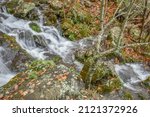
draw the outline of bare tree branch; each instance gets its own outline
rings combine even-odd
[[[97,39],[98,39],[97,48],[96,48],[98,53],[99,53],[100,45],[102,37],[104,33],[104,25],[105,11],[105,5],[106,1],[104,0],[102,0],[101,3],[101,9],[100,13],[101,13],[100,17],[101,31]]]
[[[150,42],[146,42],[148,43],[138,43],[130,44],[122,46],[119,46],[118,50],[119,48],[119,50],[123,49],[127,47],[133,47],[142,46],[149,45],[150,43]],[[95,59],[97,59],[103,56],[105,56],[116,51],[116,48],[112,48],[112,49],[107,50],[103,52],[101,52],[97,55],[94,56]]]
[[[144,4],[145,8],[144,6],[143,16],[142,23],[141,31],[139,35],[139,39],[141,40],[142,35],[144,27],[145,19],[146,14],[147,10],[148,0],[144,0],[145,3]]]
[[[116,18],[124,14],[122,13],[121,13],[117,15],[116,15],[118,11],[122,5],[124,1],[125,0],[122,0],[119,4],[113,15],[112,19],[105,25],[104,30],[105,30],[114,22]]]
[[[136,1],[134,0],[130,2],[129,8],[127,12],[127,15],[124,22],[123,23],[120,34],[119,35],[117,42],[116,49],[119,50],[119,46],[121,45],[122,40],[124,31],[126,27],[129,17],[131,11],[134,3]]]

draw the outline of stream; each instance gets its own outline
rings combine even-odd
[[[84,45],[79,42],[73,42],[68,40],[60,35],[59,31],[54,27],[52,26],[43,26],[43,17],[40,11],[37,9],[39,16],[39,21],[29,21],[17,18],[12,15],[8,14],[6,8],[2,7],[0,11],[0,31],[10,36],[16,37],[15,38],[17,42],[17,43],[33,57],[37,59],[47,59],[49,54],[55,55],[59,55],[63,60],[66,63],[72,63],[76,64],[79,68],[81,70],[83,66],[83,65],[76,61],[75,62],[74,55],[74,51],[82,46],[87,46],[85,45]],[[124,86],[132,90],[136,91],[140,91],[140,87],[137,86],[138,83],[142,81],[147,79],[148,76],[150,76],[150,72],[145,69],[144,70],[144,65],[139,63],[131,64],[127,63],[129,64],[121,65],[115,65],[115,69],[117,73],[120,77],[121,82],[125,85]],[[6,64],[7,61],[3,60],[3,54],[6,50],[2,47],[0,47],[0,86],[2,86],[8,82],[15,74],[10,71]],[[35,24],[39,26],[41,30],[40,32],[33,31],[29,24]]]

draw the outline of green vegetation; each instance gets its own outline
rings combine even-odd
[[[42,86],[37,88],[38,90],[44,87],[42,83],[46,84],[45,88],[49,90],[49,86],[56,81],[56,89],[59,83],[65,84],[68,79],[70,84],[72,80],[77,79],[83,81],[84,87],[80,93],[86,92],[86,90],[90,90],[97,93],[99,95],[105,96],[106,95],[116,94],[118,98],[129,100],[136,99],[148,99],[150,96],[150,78],[146,79],[146,80],[136,84],[138,88],[138,86],[142,88],[145,92],[138,92],[138,93],[123,87],[123,85],[118,77],[125,76],[125,78],[127,73],[120,75],[122,73],[117,74],[115,71],[114,65],[117,64],[136,63],[140,62],[146,64],[150,62],[150,53],[149,26],[149,21],[148,10],[147,8],[148,4],[146,4],[147,0],[144,1],[146,3],[133,0],[127,0],[120,2],[123,0],[111,0],[106,2],[105,0],[98,1],[98,0],[26,0],[12,0],[5,3],[9,13],[13,14],[16,17],[31,21],[29,26],[33,31],[37,32],[33,37],[37,47],[47,50],[47,42],[44,40],[43,42],[42,36],[37,34],[45,30],[39,26],[36,22],[40,19],[38,10],[40,10],[44,20],[44,26],[54,26],[62,31],[62,36],[67,38],[72,41],[79,42],[78,40],[87,37],[91,37],[86,39],[87,47],[80,48],[75,50],[76,55],[75,56],[77,61],[79,61],[84,64],[82,71],[78,73],[75,67],[79,67],[77,65],[64,63],[64,61],[58,56],[52,56],[48,53],[43,53],[50,57],[46,59],[52,59],[50,60],[35,60],[25,57],[29,56],[16,42],[14,38],[4,34],[0,34],[0,45],[7,46],[6,49],[13,50],[9,53],[15,53],[15,57],[13,58],[12,65],[11,69],[18,69],[22,68],[20,73],[10,80],[8,84],[4,86],[4,90],[9,89],[9,93],[13,93],[12,89],[23,88],[25,89],[27,85],[37,84]],[[20,98],[20,95],[18,93],[23,94],[18,91],[13,98]],[[49,95],[52,91],[47,91],[45,95]],[[149,70],[149,65],[143,66]],[[139,10],[139,11],[134,8],[135,4]],[[110,23],[109,21],[113,21],[110,25],[106,25]],[[131,70],[131,75],[135,72]],[[128,72],[127,69],[123,71]],[[73,76],[69,75],[73,73]],[[78,82],[77,85],[81,85]],[[52,89],[54,93],[56,91]],[[67,96],[67,93],[63,95]],[[37,91],[36,93],[41,92]],[[119,9],[116,11],[114,10]]]
[[[109,67],[110,66],[108,66],[102,62],[96,64],[95,69],[90,66],[94,66],[94,60],[91,58],[89,58],[84,65],[84,66],[80,74],[82,79],[85,83],[85,84],[87,87],[91,86],[89,87],[95,87],[98,92],[101,93],[108,93],[110,92],[119,90],[122,86],[121,82],[120,81],[117,76],[114,75]],[[91,69],[94,69],[92,72]]]
[[[89,13],[89,7],[85,6],[87,5],[82,5],[82,4],[69,1],[65,1],[65,3],[60,0],[55,0],[50,2],[47,0],[41,1],[43,0],[34,1],[18,0],[12,0],[6,4],[8,11],[9,12],[13,14],[17,17],[33,21],[38,19],[38,15],[37,12],[34,11],[35,6],[40,7],[43,3],[46,9],[41,12],[43,12],[45,20],[44,25],[52,25],[57,26],[57,20],[60,19],[61,26],[63,33],[64,36],[71,40],[76,40],[93,35],[97,35],[100,28],[98,20],[98,16],[92,13],[91,10]],[[41,32],[41,29],[36,25],[38,24],[32,23],[34,24],[30,24],[30,26],[33,30],[37,32]],[[92,3],[93,2],[89,3],[95,5],[94,2]],[[32,17],[31,15],[32,13]]]
[[[49,60],[36,60],[32,62],[29,66],[29,71],[39,71],[44,69],[48,69],[48,68],[56,66],[55,65],[55,63],[53,61]]]
[[[131,93],[127,91],[125,91],[123,95],[123,98],[126,100],[132,100],[133,98]]]
[[[41,29],[38,24],[34,23],[30,23],[29,25],[32,30],[34,30],[34,31],[39,33],[40,31],[41,33]]]

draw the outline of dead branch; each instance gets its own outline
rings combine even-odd
[[[123,23],[120,34],[119,35],[117,42],[116,49],[119,50],[119,46],[121,45],[122,40],[124,31],[126,27],[129,17],[131,11],[134,3],[136,1],[134,0],[130,2],[130,5],[128,11],[127,10],[127,15],[124,22]]]
[[[148,0],[143,1],[145,2],[144,6],[145,6],[143,13],[142,25],[141,30],[139,36],[140,41],[143,33],[143,32],[145,20],[145,18],[147,10]]]

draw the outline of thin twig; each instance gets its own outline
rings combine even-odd
[[[119,4],[113,15],[112,19],[105,25],[104,30],[105,30],[114,22],[116,18],[122,15],[123,15],[123,13],[119,14],[116,16],[117,13],[122,4],[123,4],[124,0],[122,0]]]
[[[117,43],[116,49],[118,50],[120,45],[121,45],[122,40],[124,31],[126,27],[127,23],[129,19],[129,16],[131,12],[133,5],[135,1],[135,0],[132,2],[131,0],[129,8],[127,12],[127,15],[124,22],[123,23],[120,33],[118,38]]]
[[[133,47],[142,46],[149,45],[150,43],[150,42],[146,42],[148,43],[138,43],[130,44],[122,46],[119,47],[119,50],[123,49],[127,47]],[[116,48],[112,48],[103,52],[99,53],[99,55],[95,55],[94,59],[95,58],[96,59],[102,56],[104,56],[116,51]]]
[[[141,39],[143,32],[144,28],[145,18],[147,10],[148,0],[143,1],[145,2],[144,5],[145,6],[144,9],[143,14],[142,25],[141,30],[139,36],[140,41],[139,39],[140,42],[141,40]]]

